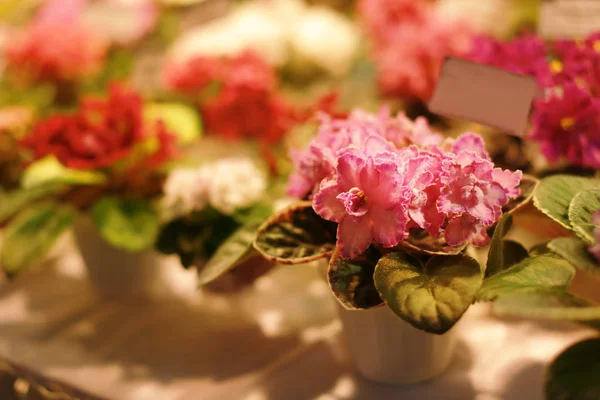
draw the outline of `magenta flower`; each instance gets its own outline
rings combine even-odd
[[[323,218],[338,223],[337,244],[343,258],[353,258],[363,253],[374,242],[384,247],[394,247],[407,236],[406,226],[407,218],[403,206],[406,200],[406,189],[399,184],[398,168],[395,159],[390,153],[377,156],[368,156],[357,149],[346,149],[340,153],[336,170],[337,174],[335,178],[323,181],[320,188],[313,201],[313,208]]]
[[[574,83],[567,83],[563,87],[553,91],[543,99],[535,101],[533,120],[533,128],[530,134],[530,138],[540,142],[541,150],[547,159],[552,162],[556,161],[563,157],[567,159],[571,164],[594,168],[600,168],[600,120],[600,100],[592,96],[589,90]]]

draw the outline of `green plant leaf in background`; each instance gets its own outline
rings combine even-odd
[[[367,309],[384,304],[374,284],[373,276],[375,267],[380,257],[380,252],[371,246],[366,252],[357,258],[352,260],[345,260],[341,258],[338,251],[335,252],[330,261],[328,271],[328,283],[334,295],[341,304],[347,309]]]
[[[600,189],[594,190],[585,190],[576,194],[569,206],[568,215],[571,225],[576,234],[588,243],[593,244],[595,240],[594,237],[594,233],[595,225],[591,222],[592,214],[600,209]]]
[[[567,175],[554,175],[541,180],[535,191],[533,196],[534,204],[538,209],[555,221],[567,229],[572,230],[571,223],[569,217],[569,206],[576,194],[583,190],[600,189],[600,180]]]
[[[578,343],[570,347],[558,356],[552,363],[547,372],[545,385],[546,399],[551,400],[564,400],[568,399],[587,400],[591,400],[600,399],[600,338],[591,338]]]
[[[0,193],[0,223],[1,223],[14,216],[24,208],[32,203],[45,198],[51,197],[60,193],[64,190],[64,187],[55,185],[43,185],[29,189],[18,189],[10,192]]]
[[[260,254],[251,246],[256,237],[257,231],[259,227],[267,216],[271,213],[271,207],[264,207],[260,205],[244,217],[246,223],[238,229],[221,244],[213,255],[203,267],[199,269],[198,278],[199,285],[204,285],[213,281],[222,275]]]
[[[493,300],[499,296],[517,292],[527,292],[552,289],[565,290],[569,285],[575,274],[574,268],[566,261],[554,255],[546,254],[542,254],[527,258],[512,267],[493,276],[485,280],[477,296],[477,301],[488,301]]]
[[[396,252],[388,254],[380,259],[375,268],[374,277],[375,285],[381,297],[392,310],[396,314],[415,327],[431,333],[441,334],[446,332],[458,321],[475,299],[477,292],[481,286],[483,277],[480,267],[477,261],[467,255],[443,256],[433,256],[426,263],[405,254]]]
[[[61,164],[55,156],[48,156],[33,163],[25,170],[21,179],[21,184],[24,189],[31,189],[42,185],[51,184],[88,185],[97,185],[106,182],[106,176],[99,172],[70,169]]]
[[[155,103],[144,106],[144,118],[148,121],[163,121],[167,129],[178,137],[180,143],[191,143],[202,135],[202,126],[200,116],[196,110],[188,106],[177,103]]]
[[[337,224],[323,219],[313,211],[311,202],[303,202],[280,211],[260,227],[253,245],[266,259],[283,264],[291,264],[304,263],[331,256],[335,247],[336,237],[336,228]]]
[[[14,277],[39,260],[48,252],[63,232],[73,224],[76,211],[68,207],[61,207],[51,203],[46,203],[29,208],[18,215],[6,227],[0,254],[0,263],[8,277]]]
[[[504,238],[512,226],[512,216],[509,214],[504,214],[497,224],[493,235],[491,241],[485,273],[485,277],[488,278],[511,267],[527,257],[528,253],[526,249],[517,242],[506,240]]]
[[[566,237],[564,238],[558,238],[553,240],[548,243],[548,248],[569,262],[575,267],[590,273],[600,276],[600,265],[596,259],[588,252],[588,245],[579,238],[574,238]]]
[[[159,226],[159,220],[157,214],[153,209],[149,203],[143,200],[131,199],[122,199],[114,197],[105,197],[94,204],[91,213],[94,222],[100,234],[107,242],[116,247],[132,252],[142,251],[152,247],[158,234]]]
[[[596,306],[584,299],[579,298],[561,289],[540,289],[537,291],[514,293],[503,295],[497,298],[493,303],[494,311],[497,315],[503,316],[533,319],[567,321],[584,323],[600,330],[600,306]]]

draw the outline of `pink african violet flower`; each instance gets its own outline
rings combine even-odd
[[[552,162],[564,157],[573,165],[580,165],[595,168],[600,168],[600,121],[600,99],[592,96],[589,90],[574,83],[567,83],[557,90],[553,91],[543,99],[536,100],[534,108],[533,121],[533,128],[529,137],[541,143],[541,150],[547,159]]]
[[[600,260],[600,209],[592,215],[591,223],[595,226],[594,235],[595,243],[587,249],[594,255],[599,262]]]
[[[290,152],[294,167],[294,172],[291,176],[288,188],[288,193],[293,196],[303,198],[310,194],[324,178],[331,177],[335,169],[337,152],[349,146],[363,147],[368,139],[374,136],[384,140],[390,150],[398,149],[413,144],[425,147],[439,145],[442,141],[442,135],[432,132],[426,119],[422,117],[413,122],[403,114],[399,114],[395,117],[391,116],[388,107],[383,107],[378,114],[371,114],[362,110],[354,110],[347,119],[334,119],[321,112],[319,119],[321,124],[318,133],[305,150]],[[370,140],[372,146],[376,141]]]
[[[378,73],[378,81],[381,91],[388,96],[415,98],[425,101],[430,98],[435,87],[441,66],[445,57],[466,54],[471,47],[471,32],[466,24],[443,20],[437,16],[431,2],[415,0],[361,0],[358,4],[358,12],[372,41],[374,57]]]
[[[403,208],[406,189],[399,184],[397,165],[392,155],[383,153],[378,156],[368,156],[357,149],[350,148],[341,152],[338,158],[335,178],[323,181],[313,203],[314,210],[322,217],[338,223],[337,239],[342,258],[353,258],[364,252],[374,241],[384,247],[393,247],[406,237],[406,214]]]
[[[495,168],[486,151],[481,137],[470,132],[443,142],[439,136],[429,130],[426,120],[412,121],[402,114],[392,118],[385,108],[378,116],[357,109],[346,119],[334,119],[322,114],[320,131],[306,150],[292,153],[295,170],[290,179],[289,193],[304,198],[312,194],[314,210],[323,218],[339,223],[337,243],[343,258],[353,258],[365,251],[372,243],[385,247],[394,247],[407,238],[412,228],[424,229],[433,237],[443,237],[449,245],[456,246],[466,243],[482,246],[490,242],[486,230],[500,219],[503,206],[512,198],[518,197],[522,173]]]
[[[59,0],[55,0],[48,3],[42,8],[34,21],[23,31],[19,32],[7,41],[4,51],[5,62],[8,70],[28,80],[70,81],[89,75],[98,71],[105,56],[107,48],[106,43],[103,38],[75,18],[81,6],[81,1],[71,0],[63,4]]]

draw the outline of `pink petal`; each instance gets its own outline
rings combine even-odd
[[[477,156],[484,159],[489,160],[489,155],[485,149],[485,145],[482,137],[477,134],[473,133],[466,133],[457,138],[452,147],[452,152],[456,154],[462,151],[468,151],[473,153]]]
[[[386,209],[376,207],[370,209],[368,217],[370,218],[372,224],[373,236],[375,241],[385,247],[392,247],[396,245],[407,237],[406,224],[407,226],[407,218],[405,212],[402,208]]]
[[[516,189],[520,182],[522,178],[522,172],[519,170],[513,172],[509,170],[503,170],[499,168],[495,168],[492,172],[492,179],[505,189],[508,190],[507,195],[513,198],[518,196],[520,191],[519,189]]]
[[[336,180],[327,180],[322,183],[318,192],[313,199],[313,208],[317,214],[319,214],[322,218],[339,223],[346,215],[346,212],[343,203],[336,197],[342,192],[335,181]]]
[[[345,150],[344,150],[338,155],[337,174],[338,183],[340,190],[340,192],[347,191],[354,187],[360,187],[360,173],[366,166],[367,162],[359,150],[350,148]]]
[[[351,259],[355,258],[366,251],[373,241],[372,228],[368,218],[364,217],[358,218],[347,216],[339,223],[337,233],[337,245],[340,250],[342,258],[347,259]]]

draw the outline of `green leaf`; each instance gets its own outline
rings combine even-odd
[[[330,262],[328,272],[328,279],[329,285],[334,295],[341,304],[347,309],[367,309],[384,304],[374,285],[373,275],[375,267],[380,257],[380,253],[374,248],[370,247],[364,254],[357,258],[352,260],[345,260],[340,257],[339,251],[335,252]]]
[[[524,206],[530,202],[533,197],[535,191],[540,181],[536,177],[529,175],[523,175],[520,183],[518,187],[520,189],[520,193],[518,197],[514,199],[512,199],[506,204],[502,208],[503,213],[513,213],[520,209]]]
[[[552,363],[547,372],[545,389],[546,393],[546,399],[551,400],[563,400],[567,399],[590,400],[600,399],[600,338],[593,338],[578,343],[570,347],[558,356]]]
[[[424,263],[417,259],[402,253],[390,253],[380,259],[375,268],[374,277],[375,285],[381,297],[393,311],[404,320],[419,329],[432,333],[441,334],[449,330],[460,318],[473,302],[482,282],[482,275],[479,264],[472,258],[465,255],[445,256],[434,256]]]
[[[335,247],[336,237],[336,228],[337,224],[323,219],[313,211],[311,202],[303,202],[281,211],[270,219],[260,227],[253,246],[267,259],[282,264],[291,264],[304,263],[322,258],[331,256]]]
[[[543,254],[527,258],[507,270],[500,272],[493,276],[485,280],[477,296],[477,301],[486,301],[493,300],[499,296],[512,293],[519,292],[537,291],[541,289],[559,289],[563,290],[568,287],[575,274],[574,268],[566,261],[553,255]]]
[[[97,185],[106,182],[106,176],[99,172],[70,169],[61,164],[55,156],[48,156],[31,164],[25,171],[22,178],[21,185],[26,189],[30,189],[47,184],[89,185]]]
[[[114,197],[104,197],[93,206],[91,214],[95,224],[100,234],[107,242],[116,247],[132,252],[138,252],[152,247],[158,234],[159,222],[157,214],[152,208],[148,202],[142,200],[126,199],[122,199]]]
[[[0,224],[18,213],[25,207],[36,201],[59,194],[64,189],[62,186],[52,185],[44,185],[29,189],[20,189],[4,193],[0,193]]]
[[[191,107],[177,103],[153,103],[144,107],[144,116],[147,121],[157,121],[162,120],[169,131],[176,135],[181,143],[190,143],[200,137],[202,133],[201,122],[199,113]]]
[[[70,208],[62,207],[50,203],[46,203],[27,209],[10,222],[6,228],[0,253],[0,263],[9,277],[14,277],[39,260],[47,253],[63,232],[73,224],[76,211]]]
[[[569,206],[568,215],[571,225],[576,234],[588,243],[593,244],[595,240],[594,237],[594,233],[595,225],[591,222],[592,214],[600,209],[600,190],[585,190],[576,194]]]
[[[246,223],[238,229],[218,247],[216,251],[203,268],[199,269],[198,278],[199,285],[204,285],[213,281],[233,269],[247,261],[255,257],[260,254],[251,246],[257,234],[257,230],[264,219],[266,208],[260,207],[251,212],[245,219]]]
[[[536,189],[533,198],[535,206],[541,211],[555,221],[567,229],[572,230],[571,223],[569,219],[569,206],[576,194],[583,190],[596,189],[600,189],[600,180],[566,175],[553,175],[542,180]]]
[[[497,224],[493,235],[491,241],[485,273],[485,277],[488,278],[496,274],[509,268],[527,257],[528,253],[523,246],[516,242],[503,239],[511,228],[512,224],[512,216],[509,214],[504,214]]]
[[[572,237],[574,238],[558,238],[553,240],[548,243],[548,248],[569,262],[575,267],[584,271],[600,275],[600,265],[596,259],[588,252],[588,245],[580,239]]]
[[[497,315],[533,319],[558,320],[566,321],[583,322],[600,329],[600,306],[596,306],[585,300],[577,297],[560,289],[540,289],[536,291],[515,293],[500,296],[494,302],[494,311]]]

